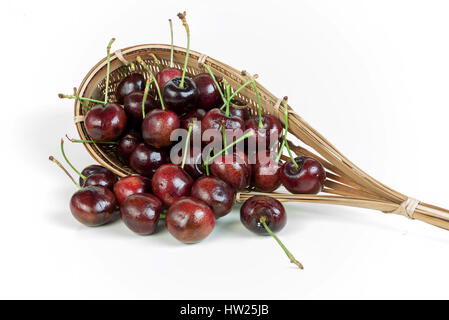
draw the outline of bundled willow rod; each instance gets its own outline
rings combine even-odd
[[[324,137],[314,129],[289,107],[289,134],[298,138],[304,145],[296,145],[289,143],[291,151],[297,155],[311,156],[320,161],[326,169],[327,179],[322,195],[298,195],[278,193],[274,192],[267,194],[283,201],[292,201],[344,205],[365,208],[403,215],[411,219],[416,219],[442,228],[449,229],[449,211],[414,199],[392,189],[370,176],[354,164]],[[171,65],[171,54],[170,45],[147,44],[131,47],[116,51],[111,57],[109,84],[110,99],[114,98],[114,93],[124,71],[140,55],[153,73],[159,71],[154,55],[159,61],[160,65]],[[212,71],[216,76],[227,80],[232,88],[238,88],[248,81],[247,77],[237,70],[227,65],[200,53],[190,50],[187,73],[193,76],[207,69]],[[100,100],[104,98],[107,69],[106,57],[95,66],[88,73],[77,90],[79,96]],[[132,169],[122,164],[115,153],[117,145],[85,144],[86,148],[93,158],[101,164],[120,176],[135,174]],[[280,122],[284,124],[284,110],[280,100],[262,86],[257,83],[260,102],[263,112],[276,116]],[[253,86],[246,86],[236,94],[236,98],[247,104],[253,115],[257,115],[257,98]],[[75,124],[82,140],[90,140],[83,123],[83,117],[87,111],[78,98],[75,102]],[[182,66],[185,61],[186,49],[179,47],[174,47],[173,56],[173,66]],[[251,192],[242,192],[237,195],[238,201],[242,201],[257,193]],[[148,71],[142,68],[141,64],[134,64],[135,70],[149,77]]]

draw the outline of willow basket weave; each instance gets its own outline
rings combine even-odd
[[[344,205],[378,210],[388,213],[400,214],[412,219],[417,219],[442,228],[449,229],[449,210],[424,203],[408,197],[382,184],[367,174],[356,166],[336,149],[330,142],[316,131],[289,107],[289,132],[303,142],[305,146],[297,146],[290,142],[291,150],[298,155],[311,156],[321,161],[327,172],[327,179],[322,195],[295,195],[275,192],[268,194],[282,201],[293,201]],[[158,69],[151,54],[155,55],[163,66],[168,66],[170,58],[170,45],[148,44],[135,46],[120,50],[111,56],[109,93],[112,101],[114,101],[114,93],[124,71],[126,61],[135,61],[137,56],[141,57],[155,73]],[[194,51],[190,51],[187,73],[193,75],[202,72],[201,63],[207,64],[212,70],[215,75],[226,78],[233,88],[239,88],[247,79],[241,72],[225,64]],[[85,144],[86,148],[92,157],[98,162],[120,176],[135,174],[132,170],[118,159],[115,152],[116,145]],[[106,57],[91,69],[82,82],[78,90],[80,96],[96,99],[103,99],[104,95],[106,72]],[[259,84],[257,84],[261,100],[263,112],[275,116],[284,124],[283,108],[280,104],[280,100]],[[83,124],[85,109],[75,100],[75,123],[81,139],[90,139]],[[247,86],[236,96],[247,104],[254,115],[257,109],[255,92],[251,86]],[[174,47],[174,64],[181,69],[185,58],[185,49],[180,47]],[[256,192],[242,192],[237,194],[237,201],[243,201],[252,196]],[[136,63],[136,70],[148,76],[141,66]]]

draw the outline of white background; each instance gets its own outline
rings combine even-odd
[[[449,232],[420,222],[367,210],[320,205],[287,204],[289,222],[279,235],[306,268],[298,272],[271,238],[254,236],[241,225],[237,210],[218,222],[212,236],[198,245],[183,245],[163,230],[152,236],[136,236],[120,222],[98,228],[85,228],[72,218],[68,205],[74,187],[47,157],[52,154],[60,158],[59,139],[66,134],[75,136],[72,101],[60,101],[57,92],[70,93],[92,66],[105,56],[105,47],[111,37],[116,37],[115,49],[143,43],[169,43],[168,17],[174,19],[176,44],[185,46],[185,35],[175,13],[187,9],[192,36],[192,48],[231,65],[260,75],[259,81],[277,96],[288,95],[295,110],[358,165],[376,178],[402,192],[433,204],[449,207],[447,181],[449,94],[449,3],[445,1],[220,1],[108,1],[65,2],[17,1],[2,2],[0,10],[1,50],[1,141],[0,298],[181,298],[186,299],[205,298],[306,299],[315,298],[448,298]],[[82,146],[67,144],[67,152],[79,169],[93,162]]]

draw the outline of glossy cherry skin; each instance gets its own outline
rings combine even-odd
[[[236,151],[236,152],[225,155],[224,154],[214,159],[210,165],[211,174],[228,183],[234,190],[238,191],[244,189],[249,186],[251,180],[252,172],[252,166],[248,164],[248,159],[245,153],[241,151]]]
[[[141,139],[140,133],[135,130],[130,130],[127,134],[120,139],[117,152],[119,159],[124,163],[128,165],[129,164],[129,160],[131,155],[138,145],[142,142],[142,137]]]
[[[265,221],[267,225],[272,232],[276,232],[281,230],[285,226],[287,221],[285,209],[279,201],[271,197],[259,195],[256,195],[245,201],[240,210],[240,219],[244,226],[249,230],[257,234],[268,235],[268,233],[263,225],[260,221],[261,217],[265,217]]]
[[[202,161],[202,151],[200,148],[196,148],[191,146],[189,150],[189,154],[187,155],[186,160],[184,167],[184,171],[185,171],[195,180],[205,175],[205,168]],[[181,165],[183,156],[182,152],[184,150],[182,149],[175,155],[171,155],[171,160],[173,164]]]
[[[146,82],[143,75],[136,73],[132,73],[124,78],[119,84],[117,87],[116,91],[116,95],[117,101],[121,104],[125,103],[124,102],[125,97],[129,94],[136,91],[143,91],[145,87]]]
[[[85,187],[90,186],[101,186],[106,188],[112,191],[114,186],[117,181],[117,176],[113,173],[109,171],[107,172],[100,172],[89,175],[85,181],[84,184]]]
[[[205,115],[206,115],[206,111],[203,109],[195,109],[190,112],[181,118],[181,128],[188,130],[191,123],[193,123],[193,120],[196,119],[192,129],[191,141],[191,145],[193,142],[193,137],[198,136],[201,143],[201,122]]]
[[[142,124],[143,119],[142,107],[142,103],[144,95],[144,91],[135,91],[125,96],[124,100],[124,104],[125,110],[129,124],[136,128],[140,128]],[[148,114],[150,111],[159,107],[159,103],[154,99],[152,95],[148,94],[145,103],[145,114]]]
[[[115,210],[117,206],[117,200],[113,193],[107,188],[100,186],[88,186],[78,191],[71,197],[70,204],[70,209],[73,215],[78,221],[87,226],[97,226],[105,224],[111,221],[115,216]]]
[[[166,110],[156,109],[147,114],[142,123],[142,137],[146,143],[157,148],[167,147],[172,144],[170,137],[172,132],[180,127],[180,120],[177,114],[170,110]]]
[[[178,114],[184,114],[192,110],[196,106],[196,102],[198,94],[198,90],[194,81],[190,77],[185,77],[184,82],[183,88],[180,87],[181,77],[175,77],[166,83],[163,89],[163,98],[165,105],[168,109],[172,110]]]
[[[106,173],[111,171],[104,167],[103,166],[94,164],[95,165],[90,165],[84,168],[81,172],[82,175],[87,178],[91,175],[95,173]],[[84,186],[85,181],[84,179],[80,177],[79,179],[79,183],[81,187]]]
[[[165,68],[160,71],[156,76],[156,80],[161,91],[162,91],[166,83],[176,77],[181,77],[182,75],[182,70],[175,68]]]
[[[133,231],[141,235],[150,235],[155,231],[161,213],[163,208],[163,204],[162,201],[152,194],[144,193],[134,194],[126,198],[120,209],[120,215],[126,226]]]
[[[326,172],[320,162],[315,159],[308,157],[298,157],[294,159],[300,168],[296,169],[296,168],[291,160],[285,162],[280,171],[280,178],[282,183],[289,192],[296,194],[317,194],[322,190],[326,177]]]
[[[160,149],[141,143],[134,149],[131,155],[129,163],[131,168],[141,175],[151,178],[159,167],[164,164],[169,162],[168,155],[164,149]]]
[[[114,186],[114,193],[120,205],[122,205],[126,198],[132,194],[143,193],[151,193],[151,180],[145,177],[135,175],[137,176],[127,176],[119,180]]]
[[[189,196],[191,192],[191,188],[193,183],[193,179],[181,168],[176,165],[172,164],[164,164],[157,170],[152,179],[152,183],[153,193],[164,202],[165,205],[170,206],[177,200],[184,196]]]
[[[255,116],[248,120],[245,125],[247,129],[253,129],[256,134],[248,138],[248,143],[253,143],[252,145],[256,147],[257,145],[257,150],[259,150],[259,142],[266,150],[272,149],[273,146],[277,145],[282,135],[282,128],[278,119],[270,115],[262,115],[262,121],[263,127],[259,129],[259,117]]]
[[[105,105],[96,105],[88,111],[85,117],[84,123],[87,132],[92,140],[99,141],[112,141],[118,138],[123,132],[127,123],[126,113],[121,106],[115,103],[109,103]]]
[[[206,114],[202,120],[201,124],[201,128],[203,136],[202,135],[204,143],[209,143],[213,141],[213,137],[208,138],[203,134],[208,130],[214,130],[218,131],[221,136],[222,132],[222,127],[224,122],[225,129],[234,130],[241,130],[241,134],[245,129],[245,123],[241,118],[230,115],[227,117],[225,111],[215,108],[206,113]],[[233,141],[228,141],[229,143]]]
[[[247,107],[236,107],[230,106],[229,111],[229,113],[233,116],[237,117],[241,119],[245,122],[249,120],[251,116],[250,109]]]
[[[211,76],[207,73],[201,73],[196,75],[193,79],[198,89],[197,107],[208,110],[219,106],[220,102],[222,102],[222,99],[218,90]]]
[[[269,150],[260,150],[256,155],[256,162],[253,166],[252,182],[252,186],[254,186],[257,191],[266,192],[272,192],[279,188],[281,181],[279,175],[282,165],[273,158]]]
[[[196,243],[207,237],[212,231],[215,225],[215,219],[212,209],[202,201],[191,197],[183,197],[174,203],[168,210],[166,214],[165,223],[167,229],[175,238],[184,243]]]
[[[192,187],[191,196],[195,198],[203,201],[212,208],[214,214],[217,219],[226,215],[231,211],[235,200],[235,195],[234,191],[231,186],[222,180],[216,177],[210,176],[205,176],[195,181]]]

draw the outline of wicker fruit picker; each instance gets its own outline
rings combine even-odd
[[[297,137],[304,145],[289,144],[291,151],[298,156],[309,156],[318,160],[326,169],[326,183],[321,195],[306,195],[274,192],[270,193],[261,193],[250,191],[238,192],[237,201],[242,202],[256,194],[264,194],[288,202],[303,202],[342,205],[364,208],[402,215],[408,218],[419,220],[449,230],[449,210],[428,204],[409,197],[392,189],[373,178],[355,165],[335,148],[328,140],[315,130],[288,106],[289,119],[288,134]],[[107,69],[106,57],[97,63],[84,78],[76,92],[79,96],[103,99],[106,82],[112,97],[124,73],[130,66],[147,77],[149,75],[136,60],[139,55],[153,72],[157,72],[158,65],[167,66],[170,62],[170,46],[162,44],[144,44],[116,51],[111,56],[109,81],[106,81]],[[225,64],[200,53],[190,50],[187,73],[193,76],[203,71],[206,65],[217,76],[227,80],[233,88],[240,88],[248,79],[248,75]],[[121,177],[135,173],[132,169],[121,162],[116,155],[116,145],[94,144],[85,143],[86,149],[95,160]],[[285,125],[282,99],[276,97],[257,82],[262,109],[264,113],[277,117],[281,123]],[[250,108],[252,114],[257,114],[256,92],[252,86],[246,86],[237,93],[236,97]],[[90,140],[83,122],[86,111],[77,99],[75,102],[75,123],[81,139]],[[180,47],[174,47],[173,59],[175,67],[181,67],[185,60],[186,50]]]

